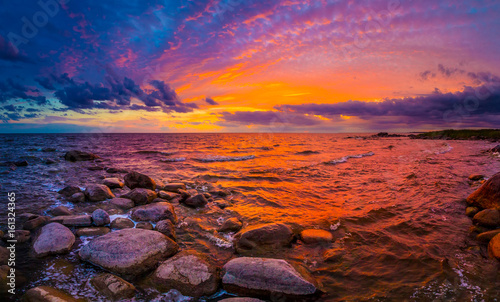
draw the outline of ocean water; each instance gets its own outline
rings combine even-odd
[[[223,201],[231,205],[223,210],[213,204],[199,210],[176,208],[180,220],[177,226],[178,241],[182,249],[192,248],[207,254],[220,266],[235,256],[231,241],[233,234],[221,235],[214,230],[228,217],[240,217],[245,225],[275,222],[288,223],[296,227],[330,230],[336,239],[330,246],[305,246],[299,241],[292,246],[266,256],[302,263],[321,284],[326,294],[320,299],[327,301],[496,301],[500,295],[499,262],[488,258],[485,246],[479,244],[469,233],[471,219],[465,216],[465,198],[479,186],[479,182],[470,182],[467,177],[475,172],[489,176],[500,171],[500,156],[483,152],[496,144],[483,141],[411,140],[405,137],[366,139],[347,134],[46,134],[42,135],[0,135],[1,162],[27,160],[30,165],[11,171],[7,165],[2,167],[0,222],[5,226],[7,215],[7,192],[17,192],[17,213],[43,213],[58,205],[65,205],[80,213],[91,213],[96,204],[70,204],[56,192],[68,184],[84,187],[88,184],[101,183],[104,177],[123,177],[124,173],[110,174],[103,170],[89,171],[90,166],[111,167],[141,172],[163,182],[185,181],[191,189],[206,191],[211,187],[221,187],[231,192]],[[100,270],[88,264],[80,263],[76,256],[78,247],[68,255],[38,259],[31,258],[28,245],[19,249],[18,266],[28,280],[19,291],[41,284],[52,285],[93,301],[103,300],[88,284],[88,279]],[[66,162],[62,157],[66,151],[74,149],[91,152],[102,157],[98,162]],[[186,298],[173,292],[161,295],[146,289],[137,300],[156,300],[171,294],[179,301]],[[324,261],[324,252],[334,249],[339,256],[333,261]],[[226,294],[222,291],[209,299],[215,301]],[[128,217],[127,213],[113,212],[114,217]],[[77,245],[86,244],[90,238],[78,239]],[[45,163],[48,158],[57,162],[52,164]]]

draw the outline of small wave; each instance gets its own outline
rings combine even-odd
[[[186,161],[186,158],[185,157],[182,157],[178,158],[174,158],[160,159],[161,162],[179,162]]]
[[[344,163],[348,161],[348,159],[353,158],[360,158],[368,156],[372,156],[375,155],[372,151],[366,153],[354,155],[349,155],[342,157],[341,158],[332,160],[328,162],[325,163],[328,164],[335,164]]]
[[[133,153],[140,154],[157,154],[168,155],[172,155],[176,153],[177,152],[156,151],[158,150],[140,150]]]
[[[236,161],[241,161],[253,159],[255,158],[255,155],[249,155],[245,156],[210,156],[203,158],[197,158],[196,160],[203,162],[217,162]]]
[[[305,155],[316,154],[320,154],[320,152],[318,151],[308,150],[304,150],[306,151],[300,151],[295,153],[295,154],[300,155]]]

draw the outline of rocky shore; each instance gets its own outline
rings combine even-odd
[[[327,246],[333,243],[334,237],[331,230],[305,229],[299,226],[277,223],[253,225],[243,220],[237,213],[230,210],[231,204],[237,202],[228,198],[232,193],[222,188],[206,183],[201,188],[187,182],[164,183],[139,172],[108,168],[112,177],[103,178],[101,183],[89,183],[83,188],[69,184],[57,193],[67,202],[79,205],[80,212],[65,206],[50,207],[41,213],[20,213],[19,221],[23,224],[12,236],[18,240],[18,244],[28,247],[31,255],[36,259],[53,259],[58,262],[64,262],[67,255],[76,255],[78,261],[77,265],[93,267],[98,273],[88,278],[83,285],[95,291],[105,300],[116,301],[140,297],[145,294],[177,292],[185,296],[186,301],[196,301],[201,297],[217,296],[219,301],[312,301],[320,299],[323,293],[321,285],[307,269],[299,263],[276,257],[275,251],[281,249],[292,249],[297,241],[310,245]],[[179,229],[196,236],[207,226],[201,225],[193,216],[200,213],[217,213],[218,226],[210,230],[211,237],[231,245],[232,254],[226,259],[215,259],[204,250],[186,249],[177,236]],[[22,301],[84,301],[81,297],[43,283],[25,291]],[[68,164],[78,161],[88,161],[99,167],[99,156],[81,151],[69,151],[64,157]],[[8,268],[6,264],[9,251],[0,245],[0,291],[5,294]],[[4,227],[0,235],[5,241],[10,237]],[[170,301],[167,295],[157,301]],[[326,252],[326,261],[332,257]],[[22,283],[22,276],[17,281]]]

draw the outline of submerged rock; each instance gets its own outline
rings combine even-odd
[[[289,246],[294,238],[294,234],[291,228],[284,224],[277,223],[275,224],[267,224],[254,226],[246,228],[237,233],[234,238],[235,247],[238,252],[249,250],[265,248],[272,248]]]
[[[316,283],[305,269],[301,268],[300,272],[285,260],[265,258],[242,257],[233,259],[224,265],[222,275],[222,279],[223,287],[229,292],[245,295],[268,296],[275,293],[293,296],[307,296],[312,295],[318,292],[318,287]]]
[[[122,188],[124,185],[123,181],[122,183],[118,178],[106,178],[103,180],[103,184],[107,186],[111,189],[116,188]]]
[[[179,190],[186,190],[186,185],[183,183],[168,183],[164,185],[163,190],[169,192],[179,193]]]
[[[300,235],[302,241],[307,244],[329,243],[333,241],[333,235],[329,232],[324,230],[314,229],[306,229],[301,232]]]
[[[115,219],[111,222],[110,227],[114,229],[119,229],[134,228],[134,224],[135,225],[133,221],[127,218],[124,218],[120,217]]]
[[[76,186],[66,186],[66,187],[58,191],[58,193],[66,197],[70,197],[74,194],[76,193],[80,193],[82,192],[80,188]]]
[[[148,189],[142,188],[136,188],[120,197],[125,198],[131,199],[136,205],[142,205],[150,203],[156,198],[157,198],[157,193],[154,191]]]
[[[93,202],[104,201],[104,200],[114,198],[115,196],[111,191],[108,186],[104,185],[96,184],[94,185],[89,185],[85,190],[85,194],[88,199]]]
[[[241,221],[237,218],[236,217],[232,217],[232,218],[227,219],[221,226],[218,231],[221,232],[237,232],[241,229],[243,225]]]
[[[73,302],[82,301],[84,300],[76,299],[63,292],[48,286],[38,286],[30,289],[22,296],[21,301],[26,302]]]
[[[79,253],[82,259],[89,262],[102,267],[107,270],[126,276],[137,276],[148,271],[156,266],[159,261],[164,260],[178,252],[179,247],[176,243],[164,235],[158,232],[149,230],[131,228],[117,231],[95,238],[86,245],[82,247]]]
[[[197,194],[193,196],[188,198],[183,201],[184,204],[190,207],[196,208],[205,206],[208,202],[204,195],[202,194]]]
[[[500,211],[495,209],[486,209],[477,213],[473,218],[473,222],[481,226],[491,227],[495,227],[500,226]]]
[[[134,201],[130,200],[132,199],[124,198],[114,198],[110,200],[110,204],[111,204],[118,208],[123,210],[127,210],[134,207],[135,205]]]
[[[154,180],[150,177],[144,174],[142,174],[134,171],[125,175],[124,180],[125,181],[125,185],[131,189],[139,188],[143,188],[153,190],[157,189],[156,188],[156,184]]]
[[[98,275],[91,279],[90,283],[102,294],[113,301],[133,298],[135,296],[136,288],[130,283],[115,275],[107,273],[103,273]]]
[[[491,239],[488,245],[488,251],[490,255],[498,260],[500,260],[500,234],[497,234]]]
[[[212,295],[217,291],[219,282],[216,268],[210,264],[206,257],[194,251],[185,251],[163,262],[155,271],[152,276],[152,280],[155,286],[164,292],[174,288],[180,291],[183,295],[195,297],[208,296]]]
[[[110,223],[110,218],[107,212],[101,209],[96,209],[92,214],[92,220],[95,226],[102,226],[106,225]]]
[[[68,151],[64,156],[65,160],[74,162],[79,161],[87,161],[96,159],[100,157],[92,153],[75,150],[70,150],[72,151]]]
[[[493,208],[500,209],[500,173],[496,173],[496,174],[486,181],[483,185],[470,195],[468,196],[467,200],[468,204],[481,207],[486,209]]]
[[[168,219],[172,221],[173,223],[177,223],[177,217],[174,208],[170,203],[166,202],[161,202],[157,203],[154,203],[137,207],[132,209],[131,216],[132,219],[138,221],[149,221],[156,222],[161,220]]]
[[[33,244],[33,251],[37,257],[41,257],[53,254],[60,254],[69,252],[75,241],[75,237],[71,231],[66,227],[58,223],[50,223],[42,228],[39,235],[35,240]]]

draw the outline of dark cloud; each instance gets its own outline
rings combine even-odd
[[[437,75],[435,73],[429,70],[422,72],[420,74],[421,79],[424,80],[428,80],[429,78],[433,78]]]
[[[219,105],[218,103],[211,98],[210,97],[206,97],[205,100],[205,102],[209,104],[210,105]]]
[[[19,53],[19,51],[15,49],[15,47],[2,36],[0,34],[0,60],[3,60],[13,62],[20,62],[31,63],[34,62],[27,57]]]
[[[455,74],[458,73],[458,74],[462,74],[466,73],[464,70],[456,68],[451,67],[453,68],[446,67],[442,64],[438,64],[438,70],[442,75],[446,77],[450,77]]]
[[[235,125],[262,125],[271,127],[275,125],[285,125],[308,126],[319,125],[322,121],[318,118],[290,112],[276,111],[239,111],[234,113],[226,112],[222,112],[219,118],[224,122]],[[228,124],[222,123],[226,126]]]

